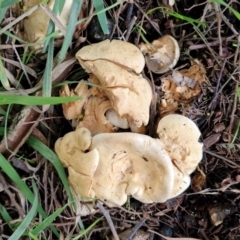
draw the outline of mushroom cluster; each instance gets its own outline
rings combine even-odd
[[[72,93],[66,84],[60,94],[62,96],[75,95],[83,96],[83,100],[75,103],[63,105],[64,110],[64,114],[67,119],[76,119],[80,115],[84,115],[77,127],[87,127],[93,135],[105,132],[114,132],[119,128],[125,129],[130,128],[134,132],[144,132],[144,126],[148,125],[149,117],[149,109],[152,98],[152,90],[148,81],[139,74],[143,70],[145,63],[143,55],[139,49],[133,44],[118,40],[106,40],[99,43],[93,44],[82,48],[77,52],[76,57],[81,65],[89,75],[89,81],[92,86],[90,90],[82,80]]]
[[[105,202],[110,206],[119,205],[123,205],[126,201],[129,195],[144,203],[163,202],[180,194],[190,185],[190,174],[194,171],[202,157],[202,144],[198,142],[200,136],[200,132],[193,121],[181,115],[173,114],[164,117],[159,122],[157,131],[159,138],[155,139],[146,135],[128,132],[124,133],[101,133],[93,136],[88,129],[83,127],[67,134],[63,138],[59,138],[55,145],[55,150],[64,166],[68,168],[70,184],[82,200],[96,197]]]
[[[144,203],[163,202],[182,193],[190,185],[190,174],[194,171],[202,157],[203,144],[199,142],[200,132],[194,122],[186,117],[175,114],[167,115],[159,121],[157,129],[158,139],[143,134],[149,121],[149,109],[153,94],[152,89],[147,79],[143,78],[141,74],[145,64],[143,53],[135,46],[129,43],[117,40],[106,40],[99,43],[84,47],[77,52],[76,56],[80,64],[89,75],[90,88],[85,81],[81,80],[73,92],[66,84],[62,89],[59,95],[64,96],[80,95],[82,100],[72,103],[63,104],[63,111],[66,119],[80,119],[75,130],[58,139],[55,145],[55,150],[64,166],[68,168],[70,184],[82,200],[96,197],[105,202],[110,206],[123,205],[129,195]],[[169,39],[171,45],[177,46],[176,40],[171,37],[167,36],[155,42],[153,48],[148,48],[146,57],[157,56],[163,59],[155,65],[158,73],[167,71],[173,67],[179,56],[179,50],[170,57],[170,53],[165,47],[164,40]],[[118,128],[125,129],[130,128],[132,132],[117,132]],[[174,60],[174,64],[170,63],[169,59]],[[167,66],[162,66],[163,61]]]

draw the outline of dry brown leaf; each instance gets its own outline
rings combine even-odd
[[[221,133],[213,133],[215,134],[211,134],[210,136],[203,140],[204,145],[205,149],[208,149],[213,145],[218,142],[221,136]]]
[[[162,103],[160,107],[160,113],[163,114],[164,112],[175,111],[180,103],[186,104],[192,102],[193,98],[200,94],[201,90],[201,84],[206,81],[206,71],[204,67],[200,62],[196,61],[189,69],[185,69],[178,71],[173,71],[173,74],[161,79],[162,83],[162,90],[164,94]]]
[[[192,181],[191,186],[194,192],[198,192],[201,191],[206,179],[206,176],[202,170],[198,167],[197,166],[196,172],[195,170],[194,174],[192,178]]]

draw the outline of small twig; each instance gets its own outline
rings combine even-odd
[[[231,137],[232,134],[232,128],[235,116],[236,109],[237,109],[238,96],[237,92],[238,93],[239,82],[237,80],[235,87],[235,92],[233,107],[231,113],[229,127],[229,133]],[[232,138],[228,139],[231,140],[231,139]],[[238,75],[239,77],[239,74]]]
[[[223,63],[222,66],[221,70],[219,74],[217,82],[217,86],[216,86],[214,95],[213,99],[210,104],[212,112],[213,111],[214,111],[216,107],[217,103],[218,91],[220,84],[220,82],[222,78],[223,71],[224,71],[227,60],[227,58],[225,58]]]
[[[31,88],[33,87],[30,79],[27,72],[25,67],[24,64],[23,64],[21,59],[18,53],[18,52],[15,47],[13,43],[12,42],[12,47],[15,53],[21,67],[26,77],[28,83]]]
[[[108,223],[113,235],[115,239],[116,240],[120,240],[117,233],[111,218],[108,210],[106,210],[103,206],[102,202],[98,201],[97,202],[97,206],[101,211],[106,219]]]
[[[221,30],[221,24],[222,20],[220,14],[221,10],[219,4],[215,3],[213,3],[213,5],[217,18],[218,25],[218,29],[217,33],[218,32],[219,48],[219,54],[221,58],[222,55],[222,45]]]
[[[238,57],[239,59],[240,45],[240,34],[237,39],[238,39],[237,44],[236,50],[235,51],[234,62],[233,63],[235,67],[237,65]]]
[[[23,14],[13,21],[4,27],[0,30],[0,35],[4,33],[5,31],[9,29],[17,23],[26,17],[30,15],[39,8],[39,5],[35,5],[35,6],[31,8]]]
[[[143,10],[137,3],[135,0],[134,3],[144,16],[149,22],[152,26],[159,34],[160,35],[162,35],[158,28],[153,24],[151,20],[148,16]]]
[[[133,5],[133,0],[129,0],[127,11],[125,21],[125,25],[128,26],[130,22],[133,10],[134,4]]]
[[[128,41],[130,35],[133,27],[135,25],[137,18],[138,17],[134,16],[128,25],[127,32],[126,33],[125,40]]]
[[[225,161],[233,166],[237,167],[238,169],[240,166],[240,165],[235,163],[234,161],[227,159],[227,158],[212,152],[213,151],[204,150],[204,152],[220,159]]]
[[[208,2],[207,1],[199,4],[195,4],[192,6],[188,8],[183,9],[186,11],[189,11],[196,7],[204,5]]]
[[[145,217],[144,219],[143,217],[134,228],[133,227],[131,232],[126,239],[127,240],[132,240],[132,239],[136,233],[140,228],[146,221]]]

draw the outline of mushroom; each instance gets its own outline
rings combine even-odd
[[[198,128],[194,122],[188,118],[184,116],[176,114],[171,114],[164,117],[159,121],[157,129],[157,133],[159,137],[159,140],[162,146],[167,152],[173,164],[174,176],[174,182],[170,198],[177,196],[185,190],[187,189],[190,184],[191,180],[189,175],[195,170],[202,158],[203,144],[199,142],[200,132]]]
[[[166,35],[154,41],[151,44],[147,44],[141,43],[139,47],[141,51],[145,54],[146,54],[146,60],[148,64],[149,69],[153,72],[159,74],[165,73],[166,72],[172,69],[176,64],[178,60],[180,55],[180,51],[179,46],[177,42],[174,38],[169,35]]]
[[[108,61],[104,60],[96,60],[94,61],[88,61],[84,62],[84,67],[88,73],[93,73],[99,81],[99,84],[102,89],[111,102],[113,108],[118,114],[122,118],[126,118],[130,124],[131,123],[137,127],[141,127],[143,125],[147,125],[149,120],[149,109],[152,97],[152,90],[150,85],[148,81],[144,78],[132,72],[130,72],[120,66]]]
[[[77,193],[82,197],[86,196],[89,198],[96,196],[91,190],[94,175],[99,163],[99,152],[95,149],[88,151],[89,147],[90,147],[92,138],[91,134],[89,130],[85,128],[81,128],[73,132],[68,133],[62,138],[58,139],[55,145],[55,150],[59,157],[64,167],[67,167],[69,172],[69,181],[76,193]]]
[[[88,90],[88,86],[86,82],[86,81],[81,80],[78,84],[74,91],[69,89],[68,85],[64,85],[60,91],[60,95],[61,97],[68,96],[81,96],[82,98],[83,99],[73,102],[71,102],[62,104],[63,109],[63,113],[66,119],[70,120],[74,119],[78,119],[82,111],[83,106],[88,99],[90,95],[90,91]]]
[[[111,40],[107,39],[107,40],[94,44],[86,46],[82,48],[77,52],[76,57],[83,68],[87,70],[84,63],[88,61],[92,62],[98,60],[104,60],[108,62],[111,62],[135,73],[138,74],[142,71],[145,65],[145,61],[143,55],[139,49],[134,45],[130,43],[118,40]]]
[[[99,43],[84,47],[77,52],[76,57],[81,65],[90,75],[89,81],[92,83],[101,87],[102,88],[96,92],[104,93],[109,99],[111,101],[112,107],[117,113],[120,118],[126,118],[129,124],[133,125],[137,128],[147,125],[149,120],[149,109],[152,97],[152,90],[148,81],[140,75],[138,75],[142,70],[144,66],[144,58],[140,50],[132,44],[117,40],[110,41],[106,40]]]
[[[129,127],[129,125],[126,118],[120,118],[119,116],[114,109],[110,108],[112,109],[107,110],[105,115],[109,122],[113,123],[111,124],[119,128],[124,129],[128,129]]]
[[[120,128],[121,129],[126,129],[130,128],[131,130],[131,132],[145,134],[146,132],[146,127],[143,125],[139,127],[137,127],[133,124],[129,124],[126,118],[120,118],[116,111],[113,109],[109,109],[105,114],[107,119],[110,123],[116,127]]]
[[[171,160],[166,152],[158,141],[148,136],[135,133],[104,133],[96,135],[89,140],[90,132],[87,128],[80,128],[75,131],[69,133],[62,138],[58,139],[55,145],[55,150],[65,167],[68,167],[69,175],[69,182],[77,193],[84,199],[93,197],[97,197],[103,201],[107,201],[110,206],[113,206],[114,204],[121,205],[125,203],[129,195],[144,203],[163,202],[168,199],[172,189],[174,180],[173,171]],[[79,142],[81,146],[75,147]]]
[[[134,133],[102,133],[92,136],[89,130],[85,128],[80,128],[73,132],[69,133],[62,138],[58,139],[55,145],[55,150],[64,166],[68,167],[69,175],[69,181],[75,190],[83,199],[96,197],[103,201],[106,201],[109,206],[120,205],[124,204],[129,195],[144,203],[163,202],[180,194],[190,185],[190,179],[189,175],[194,171],[202,157],[202,144],[198,142],[200,133],[194,122],[183,116],[174,114],[165,117],[160,120],[157,131],[160,139],[154,139],[145,135]]]
[[[39,8],[32,13],[32,14],[27,17],[23,19],[23,27],[24,25],[23,36],[24,40],[29,41],[27,42],[33,43],[44,38],[46,34],[50,18],[46,13],[40,6]],[[63,26],[67,26],[68,22],[68,18],[70,13],[72,2],[72,0],[68,0],[67,2],[66,0],[62,11],[57,17],[60,22]],[[20,12],[21,6],[23,7],[24,11],[26,11],[38,4],[39,4],[43,1],[41,0],[22,0],[20,5],[19,3],[16,8],[16,12]],[[53,9],[54,4],[55,0],[50,0],[47,4],[50,9]],[[32,46],[33,50],[38,50],[42,47],[42,43]],[[62,36],[61,32],[58,36]]]
[[[88,100],[84,107],[84,111],[82,112],[83,116],[83,118],[78,125],[77,128],[79,128],[84,127],[89,129],[93,136],[94,135],[106,132],[115,132],[117,129],[111,121],[109,121],[105,114],[109,109],[112,109],[112,106],[109,100],[103,97],[99,97],[91,96]]]

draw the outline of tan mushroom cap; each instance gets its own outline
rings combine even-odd
[[[158,141],[148,136],[134,133],[105,133],[103,134],[99,134],[93,137],[92,142],[91,149],[96,148],[99,153],[100,159],[99,165],[95,174],[93,184],[93,188],[97,196],[101,199],[107,199],[108,201],[116,203],[120,205],[124,204],[127,199],[127,195],[130,195],[140,201],[146,203],[159,202],[163,202],[167,200],[171,191],[173,184],[173,170],[170,158],[162,148]]]
[[[154,41],[150,44],[152,45],[140,44],[140,48],[142,52],[147,54],[146,56],[147,62],[148,60],[148,65],[151,71],[158,74],[164,73],[172,69],[176,64],[178,60],[180,55],[180,51],[178,43],[174,38],[169,35],[166,35]]]
[[[103,89],[105,93],[111,102],[113,108],[118,114],[122,118],[127,118],[128,122],[133,124],[138,127],[140,127],[143,125],[147,125],[149,120],[149,109],[152,98],[152,90],[150,85],[148,81],[142,77],[135,74],[131,72],[129,72],[115,64],[104,60],[97,60],[95,61],[85,61],[82,66],[87,72],[92,73],[96,76],[99,81],[99,84]]]
[[[92,138],[91,134],[88,129],[82,128],[74,132],[67,133],[64,137],[58,139],[55,144],[55,150],[57,154],[64,166],[64,167],[68,167],[69,175],[69,181],[72,186],[76,192],[82,197],[94,197],[95,195],[91,192],[91,188],[94,174],[98,166],[99,162],[99,154],[96,149],[86,152],[89,148],[91,143]]]
[[[203,144],[199,142],[199,138],[201,134],[198,128],[194,122],[188,118],[181,115],[176,114],[172,114],[164,117],[160,120],[158,125],[157,132],[160,140],[164,148],[168,153],[173,163],[179,171],[188,175],[192,173],[196,168],[202,157],[203,148]]]
[[[68,85],[64,85],[61,89],[60,91],[60,95],[61,97],[66,96],[81,96],[82,98],[83,99],[73,102],[71,102],[62,104],[63,109],[63,113],[66,119],[70,120],[79,118],[80,113],[81,114],[83,106],[87,100],[90,95],[90,91],[88,90],[88,86],[86,82],[82,80],[78,83],[78,84],[74,91],[69,89]]]
[[[97,197],[103,201],[107,201],[109,205],[114,204],[121,205],[125,203],[129,194],[135,198],[145,203],[160,202],[166,201],[171,193],[174,178],[171,160],[166,152],[161,146],[159,141],[144,135],[133,133],[105,133],[96,135],[90,140],[90,131],[85,128],[81,128],[66,135],[67,139],[62,138],[56,142],[55,149],[60,159],[69,170],[69,180],[75,191],[83,198],[92,197]],[[84,147],[85,153],[81,147],[76,147],[76,140]],[[91,145],[86,152],[85,146],[88,146],[91,140]],[[82,144],[86,138],[86,145]],[[90,168],[86,169],[86,164]],[[92,158],[88,157],[93,154]]]
[[[77,52],[76,57],[79,61],[81,65],[83,61],[106,60],[133,71],[138,74],[142,71],[145,65],[145,61],[142,52],[134,45],[130,43],[118,40],[112,40],[112,42],[108,39],[98,43],[83,47]]]

